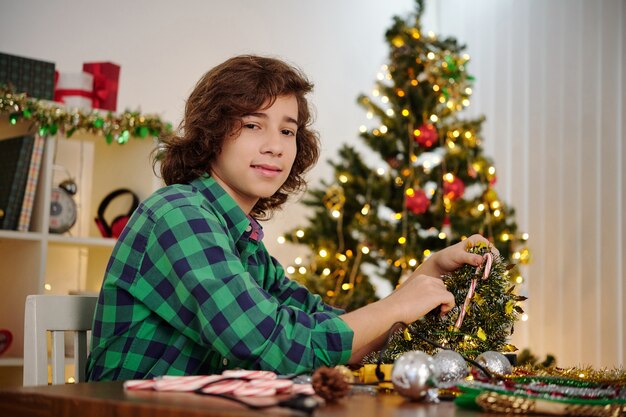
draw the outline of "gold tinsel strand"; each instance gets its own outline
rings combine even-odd
[[[15,93],[6,87],[0,86],[0,115],[8,115],[10,124],[16,124],[19,120],[30,121],[41,135],[61,133],[70,138],[77,131],[103,136],[108,143],[116,142],[120,144],[126,143],[131,137],[141,139],[151,136],[159,137],[172,131],[172,124],[164,122],[156,115],[143,115],[138,112],[126,111],[118,114],[111,112],[96,110],[85,111],[78,109],[68,109],[59,103],[31,98],[24,93]]]

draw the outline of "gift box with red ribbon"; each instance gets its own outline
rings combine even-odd
[[[116,111],[117,103],[117,98],[120,70],[120,66],[110,62],[92,62],[83,64],[83,71],[93,75],[93,87],[92,104],[93,108],[114,111]]]
[[[92,102],[94,79],[93,75],[85,72],[68,73],[64,72],[61,73],[57,71],[55,74],[55,81],[54,100],[63,103],[70,108],[79,108],[84,110],[88,110],[92,109]]]

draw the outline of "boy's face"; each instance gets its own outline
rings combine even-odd
[[[228,138],[224,142],[221,152],[212,165],[211,175],[233,198],[245,212],[249,213],[259,199],[272,196],[283,184],[288,177],[297,152],[296,134],[297,130],[298,104],[295,96],[279,96],[270,108],[259,110],[242,118],[243,126],[239,134]]]

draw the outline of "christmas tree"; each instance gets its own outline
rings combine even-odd
[[[370,167],[354,147],[346,145],[340,149],[337,161],[330,161],[334,174],[333,181],[322,181],[321,186],[310,190],[303,202],[313,210],[307,226],[287,233],[284,239],[307,245],[312,253],[305,259],[299,258],[288,269],[292,276],[331,304],[348,309],[356,308],[376,299],[371,277],[382,277],[395,287],[432,253],[478,232],[490,240],[500,253],[484,280],[476,280],[484,272],[464,268],[444,278],[457,301],[457,307],[443,320],[429,316],[411,325],[410,332],[424,336],[472,356],[486,350],[512,350],[505,340],[513,331],[513,323],[523,311],[519,305],[524,298],[515,294],[515,284],[523,281],[517,270],[508,266],[527,262],[530,254],[525,246],[527,235],[518,233],[513,210],[502,201],[494,188],[496,173],[492,161],[483,154],[481,128],[484,118],[465,120],[458,116],[470,103],[472,78],[467,71],[469,56],[463,53],[464,47],[452,38],[441,39],[432,34],[424,35],[420,26],[423,3],[417,0],[415,15],[405,20],[397,16],[385,35],[390,48],[388,65],[383,66],[371,95],[362,95],[357,101],[365,108],[370,125],[360,126],[360,135],[364,142],[381,159],[378,167]],[[395,338],[389,350],[393,356],[410,349],[432,351],[433,347],[417,338],[410,340]],[[479,282],[464,306],[472,280]],[[465,309],[465,325],[458,325],[461,308]]]

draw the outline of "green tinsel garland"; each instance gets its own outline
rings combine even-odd
[[[161,121],[159,117],[154,115],[143,115],[138,112],[126,111],[119,114],[96,110],[85,111],[65,108],[62,104],[28,97],[25,93],[15,93],[5,86],[0,86],[0,115],[8,114],[10,124],[15,124],[21,120],[31,121],[40,135],[54,135],[60,132],[69,138],[77,131],[103,136],[108,144],[115,142],[122,144],[126,143],[131,137],[141,139],[151,136],[159,137],[172,131],[172,124]]]
[[[506,342],[512,333],[514,323],[523,311],[517,303],[527,298],[514,294],[514,287],[507,275],[508,267],[500,255],[494,255],[491,270],[486,280],[479,277],[475,293],[469,304],[460,329],[455,329],[455,323],[459,315],[472,281],[478,273],[482,276],[484,264],[478,272],[474,266],[466,265],[443,278],[449,291],[454,295],[456,306],[442,319],[437,311],[433,311],[421,319],[409,325],[408,334],[397,333],[392,337],[383,357],[384,363],[393,363],[398,356],[410,350],[420,350],[430,354],[434,353],[438,348],[417,337],[418,335],[439,344],[452,349],[471,359],[486,351],[512,352],[518,349]],[[469,252],[483,255],[492,249],[483,245],[468,248]]]

